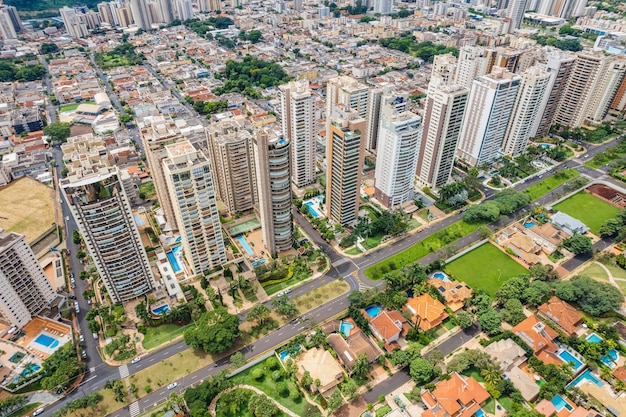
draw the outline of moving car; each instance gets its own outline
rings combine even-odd
[[[178,384],[176,383],[178,382],[174,382],[170,384],[167,387],[168,391],[169,390],[176,388]]]
[[[131,360],[131,364],[133,364],[138,363],[141,359],[141,357],[137,357]]]
[[[44,408],[42,407],[34,411],[33,416],[37,416],[43,413],[44,412]]]

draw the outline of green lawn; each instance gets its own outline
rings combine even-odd
[[[498,398],[498,401],[503,408],[508,411],[512,411],[513,407],[513,403],[511,399],[509,397],[505,396]]]
[[[538,183],[531,186],[524,190],[531,197],[531,201],[537,199],[543,196],[570,179],[574,178],[579,175],[579,172],[573,169],[567,169],[563,171],[564,175],[557,177],[553,175],[549,177],[544,179]]]
[[[353,255],[358,255],[362,253],[360,249],[359,250],[356,246],[346,251],[346,254]]]
[[[29,415],[29,412],[39,407],[42,403],[36,402],[38,403],[34,403],[28,404],[21,408],[14,411],[6,416],[7,417],[20,417],[25,415]]]
[[[491,397],[490,397],[482,408],[487,414],[494,415],[495,413],[495,400]]]
[[[187,326],[181,326],[174,324],[164,324],[157,327],[147,327],[142,344],[145,349],[149,350],[169,341],[174,338],[180,336],[186,330]]]
[[[493,297],[502,284],[511,277],[527,272],[526,269],[490,243],[486,243],[446,265],[446,272],[458,280],[466,283],[475,289],[484,289],[489,295]]]
[[[397,270],[420,259],[425,256],[475,231],[481,224],[470,224],[460,221],[451,225],[437,233],[428,237],[407,249],[393,256],[366,269],[365,273],[368,278],[373,280],[377,280],[381,278],[383,274],[392,270]]]
[[[462,372],[463,375],[470,377],[470,376],[477,380],[479,382],[484,382],[484,379],[479,370],[473,367],[471,367]]]
[[[78,103],[68,104],[60,107],[59,110],[61,113],[69,111],[76,110],[79,106],[81,104],[96,104],[95,101],[87,101],[83,103]]]
[[[557,204],[553,207],[554,211],[559,211],[564,212],[586,224],[594,234],[598,234],[601,225],[607,220],[616,216],[620,211],[617,207],[605,202],[590,194],[583,191]]]
[[[601,266],[594,262],[588,266],[579,274],[582,275],[608,282],[609,281],[608,276],[605,270]]]
[[[277,382],[272,379],[272,372],[267,366],[267,360],[266,360],[233,376],[231,379],[234,384],[246,384],[258,388],[270,397],[274,399],[278,402],[298,415],[303,415],[304,409],[307,403],[301,395],[296,401],[288,395],[285,397],[279,396],[277,387],[280,382],[285,382],[290,390],[295,389],[299,390],[298,386],[292,381],[287,379]],[[251,375],[255,369],[259,369],[263,370],[264,376],[259,380],[254,379]]]
[[[244,404],[236,405],[222,400],[222,398],[219,399],[216,405],[216,417],[254,417],[253,413],[249,410],[248,405],[249,398],[252,396],[253,392],[250,390],[240,389],[246,393],[246,400]],[[278,413],[274,414],[273,417],[287,417],[283,412],[279,410]]]

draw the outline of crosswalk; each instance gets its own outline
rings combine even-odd
[[[129,405],[129,412],[131,417],[135,417],[139,415],[140,413],[140,407],[138,403],[139,402],[134,402]]]
[[[351,275],[355,278],[356,282],[358,283],[359,291],[362,291],[371,287],[367,285],[362,282],[359,277],[358,270],[355,271],[353,271]]]
[[[123,364],[125,365],[122,365],[118,368],[120,376],[121,379],[125,378],[129,376],[129,372],[127,364]]]

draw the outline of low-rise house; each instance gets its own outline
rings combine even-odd
[[[441,381],[435,385],[435,389],[431,392],[425,390],[422,394],[422,399],[424,403],[428,408],[422,415],[422,417],[470,417],[477,413],[490,397],[488,392],[472,377],[464,377],[455,372],[451,374],[449,379]]]
[[[342,368],[329,352],[324,349],[315,348],[311,348],[296,357],[295,363],[297,366],[297,375],[300,380],[306,371],[309,372],[313,380],[319,380],[320,384],[316,389],[323,394],[335,387],[343,380],[344,373]]]
[[[375,337],[387,345],[396,342],[399,338],[402,331],[402,322],[398,320],[394,320],[388,313],[387,311],[383,310],[369,322],[369,327]]]
[[[352,330],[346,339],[339,333],[332,333],[327,338],[328,343],[336,353],[339,360],[344,366],[350,376],[357,360],[360,355],[365,354],[370,363],[374,362],[383,352],[375,342],[357,328]]]
[[[557,212],[551,216],[550,220],[552,224],[563,230],[567,233],[571,235],[578,234],[584,234],[589,231],[589,227],[579,220],[565,213],[561,212]]]
[[[484,350],[497,360],[505,378],[511,381],[520,392],[526,401],[532,401],[538,396],[540,388],[532,378],[522,370],[519,366],[523,364],[527,359],[525,350],[520,347],[513,339],[508,338],[490,344]]]
[[[441,324],[448,316],[448,314],[445,310],[445,306],[437,300],[435,300],[430,294],[426,293],[414,298],[409,298],[405,306],[411,314],[413,323],[423,331],[429,330]]]
[[[430,278],[428,283],[438,289],[438,290],[445,299],[446,305],[454,312],[456,312],[463,308],[465,299],[471,298],[473,290],[467,284],[456,281],[446,281],[435,278]]]
[[[551,363],[557,365],[563,364],[563,362],[557,355],[558,347],[554,341],[558,336],[557,332],[540,321],[535,315],[531,315],[514,327],[512,331],[522,339],[528,346],[532,348],[536,357],[546,364]]]
[[[571,238],[571,235],[556,227],[552,223],[546,222],[547,223],[534,225],[526,228],[525,233],[541,244],[543,251],[549,254],[557,250],[563,239]]]
[[[554,322],[566,335],[570,336],[582,328],[583,320],[582,314],[575,308],[566,302],[554,296],[546,303],[541,305],[538,309],[540,315]]]

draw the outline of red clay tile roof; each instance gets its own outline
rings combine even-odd
[[[552,321],[560,327],[563,331],[569,335],[573,334],[582,323],[583,316],[573,307],[571,305],[555,296],[554,296],[546,303],[541,305],[538,309],[541,314]]]
[[[557,338],[558,334],[557,332],[539,320],[535,315],[531,315],[512,329],[512,331],[522,338],[533,350],[537,354],[544,350],[555,352],[557,347],[553,340]]]
[[[423,417],[434,416],[460,416],[467,417],[472,416],[489,397],[489,393],[473,377],[463,377],[456,373],[452,373],[449,380],[440,381],[432,392],[430,399],[426,394],[421,398],[431,409],[423,413]],[[433,399],[437,403],[431,407]]]
[[[383,311],[373,319],[369,323],[372,328],[376,330],[380,336],[385,340],[382,341],[388,341],[401,332],[402,327],[392,320],[389,316],[386,311]]]

